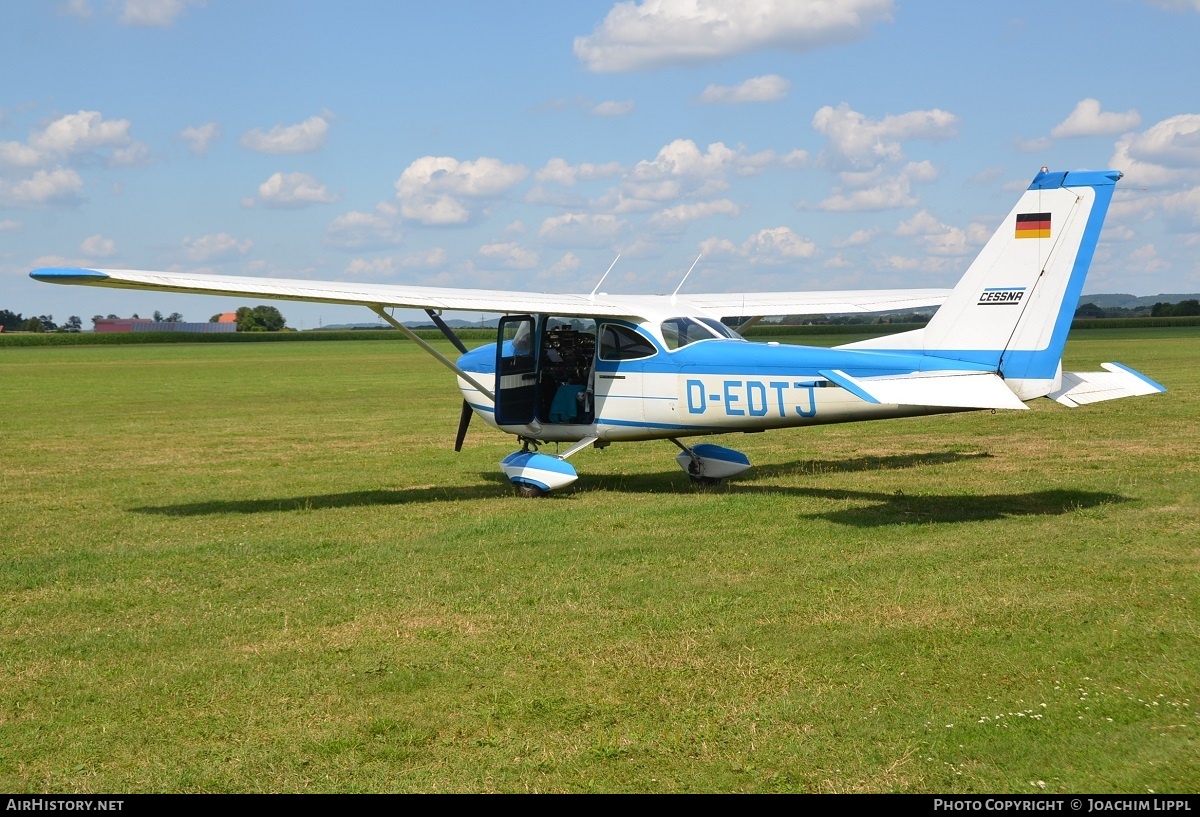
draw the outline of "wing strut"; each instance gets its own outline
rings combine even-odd
[[[495,404],[496,400],[494,393],[481,384],[469,374],[460,368],[425,341],[386,312],[383,307],[377,304],[372,304],[369,308],[392,326],[397,329],[444,365],[481,392],[486,397]]]

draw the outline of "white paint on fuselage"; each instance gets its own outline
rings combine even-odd
[[[597,375],[595,386],[595,424],[554,424],[536,421],[526,425],[497,425],[492,403],[461,378],[457,381],[464,397],[489,425],[511,434],[549,442],[574,442],[590,437],[611,441],[637,441],[757,431],[835,423],[918,416],[970,410],[941,407],[872,404],[821,378],[801,375],[786,379],[778,375],[690,375],[673,372],[654,373],[623,372],[620,379],[605,379]],[[483,386],[491,388],[495,380],[492,373],[471,373]]]

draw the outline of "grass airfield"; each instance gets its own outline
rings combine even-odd
[[[749,454],[753,470],[717,488],[692,487],[668,442],[623,444],[574,456],[579,482],[543,500],[517,499],[496,466],[515,441],[475,421],[462,454],[451,450],[460,401],[451,375],[409,342],[385,341],[0,349],[0,787],[10,792],[1197,792],[1200,782],[1200,329],[1077,331],[1067,346],[1066,369],[1096,370],[1100,361],[1119,360],[1169,387],[1169,393],[1070,410],[1041,399],[1027,412],[987,412],[711,438]]]

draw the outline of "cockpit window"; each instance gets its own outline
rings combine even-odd
[[[723,332],[719,332],[715,329],[695,319],[684,317],[666,319],[661,326],[664,339],[668,349],[675,350],[696,341],[712,339],[718,337],[729,337]]]
[[[610,361],[631,360],[649,357],[657,353],[655,346],[648,340],[632,328],[618,324],[605,323],[601,325],[600,336],[600,359]]]
[[[744,338],[733,329],[725,324],[717,320],[709,318],[700,318],[700,321],[718,333],[720,336],[732,339],[744,340]]]

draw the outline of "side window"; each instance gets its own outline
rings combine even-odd
[[[610,361],[633,360],[653,356],[657,351],[653,344],[633,329],[629,327],[617,324],[602,324],[600,335],[600,359]]]

